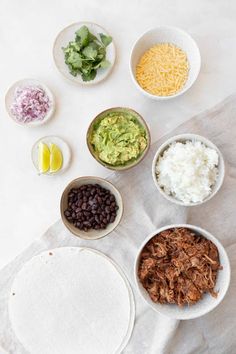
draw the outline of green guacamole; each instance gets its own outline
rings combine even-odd
[[[145,129],[139,122],[133,114],[126,112],[113,112],[108,114],[94,125],[91,137],[91,143],[98,158],[108,164],[115,166],[127,164],[139,157],[147,147],[147,134]]]

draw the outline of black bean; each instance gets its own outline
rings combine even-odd
[[[76,227],[82,230],[87,231],[93,228],[97,230],[101,229],[105,229],[107,225],[115,220],[118,208],[114,195],[107,189],[102,187],[98,184],[93,185],[89,184],[87,185],[83,185],[78,188],[74,188],[69,191],[68,196],[68,207],[64,213],[66,219]]]
[[[86,206],[87,206],[85,202],[84,202],[81,207],[83,209],[81,210],[86,210]]]
[[[95,215],[95,220],[99,225],[100,221],[99,216],[97,215]]]
[[[115,219],[115,216],[113,214],[110,218],[110,223],[113,223]]]
[[[106,205],[105,210],[107,214],[110,213],[110,208],[111,207],[107,206]]]
[[[85,221],[84,220],[83,225],[89,228],[90,226],[91,228],[91,225],[89,221]]]

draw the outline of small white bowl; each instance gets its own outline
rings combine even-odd
[[[158,190],[162,195],[164,197],[168,200],[178,205],[187,206],[194,206],[202,204],[210,200],[218,192],[221,187],[223,183],[225,173],[225,169],[224,160],[222,154],[218,148],[209,140],[202,136],[194,134],[180,134],[182,135],[177,135],[170,138],[161,145],[158,149],[154,157],[152,165],[152,172],[153,180]],[[188,141],[201,141],[204,145],[217,151],[219,157],[218,172],[218,176],[216,182],[212,188],[211,194],[201,202],[192,203],[186,203],[172,196],[165,193],[158,183],[155,170],[156,170],[156,164],[159,157],[163,155],[164,151],[168,149],[171,144],[175,142],[185,142]]]
[[[44,124],[53,116],[55,109],[55,102],[54,97],[51,91],[46,85],[35,79],[23,79],[14,83],[8,90],[5,97],[5,106],[7,111],[9,115],[13,120],[16,123],[22,126],[29,127],[33,127],[38,126]],[[14,100],[15,92],[17,88],[25,87],[28,86],[34,86],[42,88],[45,91],[51,102],[51,106],[48,112],[44,118],[43,120],[34,121],[26,123],[19,122],[12,113],[11,111],[11,107]]]
[[[103,237],[107,235],[113,231],[119,224],[123,214],[123,201],[120,193],[114,185],[105,179],[93,176],[83,176],[85,177],[80,177],[70,182],[65,189],[61,197],[60,207],[61,217],[64,224],[70,232],[79,237],[83,239],[92,240],[98,239]],[[117,204],[119,208],[114,222],[107,225],[106,229],[94,230],[96,229],[91,229],[86,232],[75,227],[73,224],[69,223],[64,214],[64,213],[68,206],[67,198],[69,193],[72,188],[78,188],[85,184],[98,184],[102,187],[109,190],[114,196]]]
[[[33,146],[31,152],[31,156],[33,164],[39,175],[46,175],[50,176],[57,175],[62,173],[69,167],[71,160],[71,151],[68,145],[63,139],[56,136],[45,136],[36,141]],[[63,160],[61,169],[59,171],[55,172],[51,172],[41,173],[39,172],[38,159],[38,147],[40,142],[44,143],[48,145],[51,143],[53,143],[58,146],[61,151]]]
[[[165,226],[156,230],[145,239],[138,251],[135,263],[134,273],[135,281],[137,287],[141,296],[148,304],[152,309],[161,314],[169,317],[174,319],[183,320],[193,319],[204,315],[208,313],[218,306],[223,299],[228,289],[230,281],[230,265],[229,261],[228,256],[222,244],[211,234],[205,230],[199,227],[187,224],[175,224],[171,225]],[[180,227],[184,227],[189,229],[196,233],[201,235],[210,240],[214,243],[217,248],[219,253],[220,263],[224,269],[218,271],[215,289],[218,293],[217,299],[213,297],[209,294],[205,294],[202,300],[193,305],[180,307],[174,304],[162,304],[153,302],[150,297],[148,293],[142,285],[139,279],[138,275],[138,271],[139,263],[141,252],[148,241],[156,235],[165,230],[172,228],[177,228]]]
[[[188,90],[193,84],[197,78],[200,70],[201,64],[201,60],[200,53],[198,47],[196,43],[190,35],[181,29],[175,27],[167,26],[161,26],[151,29],[146,32],[137,40],[132,49],[130,59],[130,71],[132,79],[138,89],[146,96],[153,99],[158,100],[167,100],[178,96],[182,94]],[[182,89],[173,95],[167,96],[159,96],[151,94],[144,90],[138,83],[136,79],[136,68],[139,61],[142,55],[150,48],[154,45],[160,43],[170,43],[175,45],[183,50],[187,54],[187,58],[189,63],[189,70],[188,77],[187,81]]]
[[[74,76],[70,74],[68,67],[65,63],[64,53],[62,49],[66,47],[70,41],[73,41],[75,37],[75,33],[78,29],[84,25],[88,27],[88,28],[95,36],[99,38],[99,33],[102,33],[106,35],[109,35],[107,31],[101,26],[91,22],[77,22],[79,23],[74,23],[63,29],[58,35],[55,40],[53,48],[53,56],[55,64],[60,73],[67,79],[77,84],[80,84],[88,86],[98,83],[105,79],[111,72],[115,62],[116,54],[114,39],[106,48],[106,58],[111,64],[108,68],[104,69],[98,69],[97,74],[94,80],[88,81],[86,82],[82,80],[81,75]]]

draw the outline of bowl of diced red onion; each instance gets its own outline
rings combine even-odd
[[[19,81],[18,81],[11,86],[7,92],[5,99],[5,103],[6,109],[9,115],[17,124],[27,126],[37,126],[46,123],[52,116],[54,112],[55,108],[55,103],[53,95],[49,88],[44,84],[37,80],[33,79],[24,79]]]

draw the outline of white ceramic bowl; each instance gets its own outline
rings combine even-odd
[[[89,240],[93,240],[101,238],[107,235],[113,231],[119,224],[123,214],[123,203],[121,195],[115,186],[111,183],[105,179],[93,176],[83,176],[85,177],[80,177],[74,180],[68,184],[63,193],[61,197],[60,207],[61,217],[64,224],[70,232],[79,237],[85,239]],[[78,188],[85,184],[98,184],[102,187],[108,189],[115,196],[116,202],[119,208],[117,214],[115,221],[112,223],[108,224],[106,229],[101,230],[97,230],[91,229],[86,232],[77,228],[72,224],[68,222],[64,214],[64,213],[67,208],[68,204],[67,200],[69,192],[73,188]]]
[[[208,201],[218,192],[221,187],[223,183],[225,172],[224,160],[222,154],[218,148],[209,140],[202,136],[194,134],[180,134],[182,135],[177,135],[170,138],[161,145],[158,149],[154,157],[152,165],[152,172],[153,180],[158,190],[162,195],[164,197],[171,202],[179,205],[186,206],[194,206],[202,204]],[[164,151],[169,148],[170,145],[175,142],[185,142],[188,141],[201,141],[204,145],[217,151],[219,157],[218,172],[218,176],[216,182],[212,188],[211,194],[201,202],[192,203],[186,203],[170,195],[167,195],[158,183],[155,170],[157,161],[159,157],[163,155]]]
[[[71,152],[70,148],[66,142],[63,139],[56,136],[45,136],[36,141],[33,146],[31,152],[31,156],[33,164],[39,175],[45,175],[52,176],[60,174],[66,171],[69,166],[71,161]],[[51,143],[56,144],[60,149],[62,154],[63,160],[61,169],[58,171],[53,173],[51,172],[41,173],[39,172],[38,159],[38,150],[39,144],[40,142],[44,143],[48,145]]]
[[[200,70],[201,62],[200,52],[196,43],[190,35],[181,29],[175,27],[167,26],[160,26],[155,28],[151,29],[146,32],[137,40],[132,49],[130,59],[130,71],[132,79],[138,89],[145,95],[150,98],[157,100],[167,100],[180,95],[187,91],[193,84],[197,78]],[[170,43],[175,45],[183,50],[187,55],[188,60],[189,64],[189,72],[187,81],[184,86],[180,91],[173,95],[167,96],[159,96],[151,94],[144,90],[138,83],[136,79],[136,67],[141,57],[149,48],[158,43]]]
[[[116,54],[114,40],[107,46],[106,51],[106,58],[111,64],[108,68],[104,69],[98,69],[95,79],[87,82],[83,81],[80,75],[74,76],[70,74],[68,67],[65,63],[63,48],[67,46],[69,42],[74,40],[75,36],[75,32],[83,25],[87,26],[92,33],[97,37],[99,37],[99,33],[102,33],[106,35],[109,35],[107,31],[101,26],[91,22],[77,22],[79,23],[74,23],[63,29],[58,35],[55,40],[53,48],[53,56],[55,64],[60,73],[67,79],[77,84],[87,85],[86,86],[95,84],[100,82],[106,78],[110,74],[115,62]]]
[[[14,83],[8,90],[5,97],[5,106],[7,111],[9,115],[13,120],[16,123],[22,126],[29,127],[35,127],[44,124],[53,116],[55,109],[55,102],[54,97],[51,91],[46,85],[35,79],[23,79]],[[44,118],[43,120],[34,121],[26,123],[22,123],[18,121],[12,113],[11,110],[11,106],[14,100],[15,92],[16,89],[21,87],[25,87],[27,86],[33,86],[40,87],[45,91],[49,98],[51,102],[51,106],[48,112]]]
[[[211,234],[205,230],[196,226],[185,224],[175,224],[163,227],[156,230],[145,239],[138,251],[137,256],[135,262],[135,268],[134,273],[136,285],[138,289],[140,294],[152,309],[161,314],[169,317],[175,319],[184,320],[196,318],[206,314],[218,306],[223,299],[228,289],[230,281],[230,265],[227,253],[221,243]],[[145,290],[140,281],[138,275],[138,269],[141,251],[149,240],[156,235],[161,232],[168,229],[179,227],[184,227],[189,229],[196,233],[197,233],[212,241],[218,249],[219,254],[220,262],[224,269],[218,271],[217,279],[215,288],[218,292],[217,298],[212,297],[210,294],[205,294],[202,300],[193,305],[189,306],[180,307],[174,304],[164,304],[154,303],[149,296],[147,291]]]

